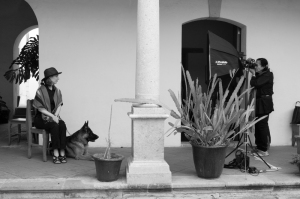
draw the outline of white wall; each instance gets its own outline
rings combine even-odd
[[[136,0],[88,0],[84,1],[76,0],[27,0],[33,9],[38,19],[40,34],[40,58],[41,78],[44,70],[49,67],[54,67],[63,72],[57,85],[63,92],[64,107],[61,114],[67,125],[69,132],[73,133],[81,127],[85,120],[89,120],[90,127],[101,137],[96,143],[92,143],[91,146],[104,146],[108,129],[110,105],[115,98],[134,97],[135,83],[136,31]],[[274,94],[275,112],[271,114],[270,123],[273,145],[281,145],[290,144],[291,134],[289,124],[294,103],[298,99],[300,94],[296,92],[299,81],[297,77],[297,47],[299,43],[298,35],[300,30],[297,20],[300,1],[250,1],[222,0],[221,17],[241,23],[247,26],[247,54],[253,58],[266,57],[269,61],[275,76]],[[171,88],[177,94],[180,88],[181,36],[182,24],[192,20],[208,17],[208,7],[207,0],[160,0],[160,57],[161,63],[160,100],[169,106],[175,108],[167,90]],[[115,103],[114,108],[111,133],[112,133],[113,146],[131,146],[131,121],[127,114],[130,110],[131,104]],[[165,138],[165,146],[180,146],[180,135]],[[167,122],[164,129],[168,129]]]
[[[294,107],[296,101],[300,99],[300,77],[299,79],[300,70],[298,62],[300,41],[299,39],[300,31],[300,26],[299,22],[300,16],[300,1],[286,0],[253,0],[249,1],[223,0],[222,4],[221,17],[239,21],[247,26],[247,57],[257,58],[262,57],[268,59],[271,70],[274,74],[274,93],[273,98],[275,111],[271,113],[269,123],[272,139],[272,145],[291,145],[291,132],[290,124]]]
[[[43,76],[43,72],[46,68],[53,67],[62,72],[59,83],[57,85],[62,91],[64,104],[61,114],[67,125],[68,130],[71,134],[81,128],[85,121],[89,119],[89,125],[94,132],[100,136],[96,143],[91,143],[90,146],[105,146],[109,122],[110,110],[110,106],[115,98],[130,97],[134,97],[135,84],[135,58],[136,36],[136,1],[124,1],[112,0],[106,1],[92,0],[88,1],[74,0],[69,1],[54,0],[48,1],[32,0],[28,0],[38,19],[40,34],[40,63],[41,79]],[[111,130],[112,146],[131,146],[131,133],[130,129],[131,121],[127,114],[130,110],[131,105],[119,103],[114,105],[113,117]]]

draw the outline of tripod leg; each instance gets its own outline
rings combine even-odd
[[[250,138],[248,134],[249,145],[251,149],[254,149],[254,146],[253,146]]]
[[[239,140],[237,145],[234,150],[233,150],[227,155],[226,155],[225,159],[226,158],[239,148],[243,143],[240,143],[240,142],[242,138],[242,135]]]
[[[257,153],[259,152],[255,152],[258,157],[271,169],[271,166]],[[249,137],[249,136],[248,134],[248,138],[250,145],[250,147],[253,148],[251,141]]]

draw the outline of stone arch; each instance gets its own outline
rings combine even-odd
[[[246,37],[247,31],[246,25],[243,24],[236,21],[224,18],[207,17],[203,17],[205,18],[200,18],[191,20],[184,23],[182,25],[193,22],[203,20],[212,20],[226,22],[230,24],[234,25],[240,28],[241,30],[241,50],[246,56]]]

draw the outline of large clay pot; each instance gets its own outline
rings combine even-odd
[[[111,155],[111,159],[105,159],[103,158],[103,154],[94,154],[93,157],[95,161],[95,162],[97,177],[98,180],[103,182],[107,182],[114,181],[118,179],[120,169],[122,161],[124,158],[124,156],[118,154],[112,153]]]
[[[214,146],[210,147],[198,146],[192,145],[194,163],[195,167],[198,177],[205,178],[219,178],[223,170],[225,159],[227,146]]]

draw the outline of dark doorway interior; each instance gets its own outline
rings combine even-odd
[[[207,41],[207,34],[208,30],[228,41],[230,43],[240,52],[241,50],[241,29],[235,25],[225,22],[213,20],[200,20],[184,24],[182,27],[182,62],[184,69],[189,71],[193,80],[198,79],[199,84],[201,85],[204,92],[206,92],[209,79],[209,74],[207,68],[208,64]],[[185,97],[185,89],[184,80],[182,79],[181,97]],[[181,142],[188,141],[182,132],[181,137]],[[225,86],[223,82],[223,88]],[[223,77],[226,79],[228,77]]]

